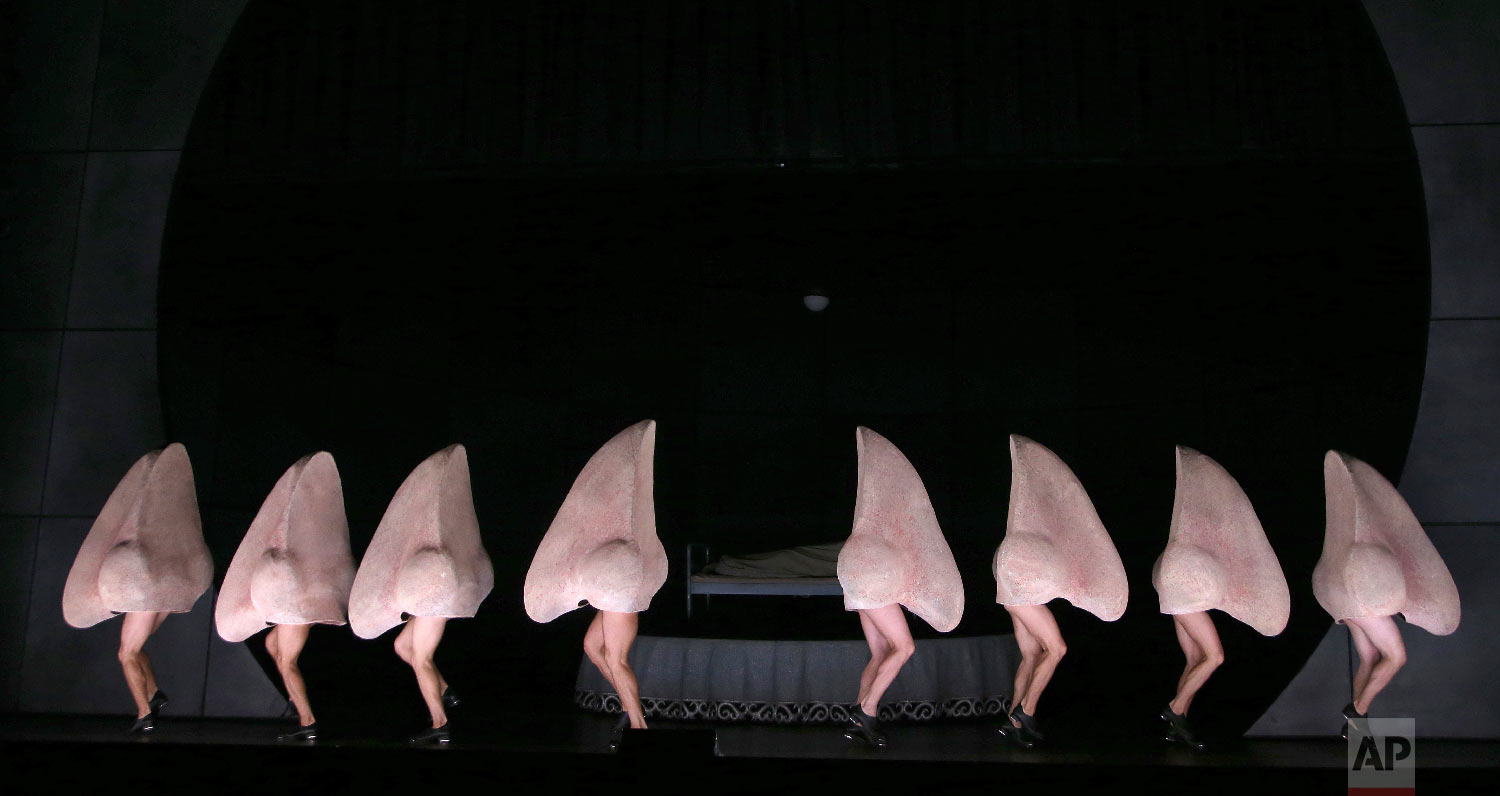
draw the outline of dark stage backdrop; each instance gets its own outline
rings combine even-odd
[[[1242,732],[1284,687],[1328,626],[1308,584],[1322,541],[1321,453],[1332,446],[1359,455],[1396,480],[1412,429],[1425,351],[1428,269],[1422,194],[1396,84],[1356,3],[813,3],[615,5],[538,3],[250,5],[231,39],[196,117],[174,195],[161,276],[161,374],[170,434],[192,450],[214,559],[227,563],[261,498],[296,457],[325,448],[339,461],[356,552],[363,550],[395,486],[423,457],[453,441],[468,445],[477,510],[496,569],[496,589],[476,620],[452,623],[438,660],[480,714],[518,703],[563,705],[569,697],[586,615],[536,627],[522,613],[519,590],[532,552],[581,465],[613,433],[644,416],[658,419],[656,512],[673,573],[642,625],[642,633],[849,638],[859,631],[836,601],[719,601],[704,623],[681,618],[682,548],[690,540],[741,553],[843,538],[853,509],[855,425],[870,425],[902,448],[924,478],[967,585],[964,634],[1009,632],[988,565],[1004,530],[1009,474],[1006,434],[1025,433],[1058,451],[1087,487],[1131,574],[1128,615],[1110,626],[1061,603],[1056,611],[1072,651],[1047,696],[1049,724],[1063,734],[1149,726],[1181,668],[1170,622],[1158,613],[1148,574],[1165,541],[1173,490],[1172,445],[1194,445],[1226,465],[1254,501],[1293,588],[1293,621],[1283,637],[1266,641],[1230,619],[1220,623],[1230,662],[1199,700],[1210,732]],[[417,715],[416,691],[389,648],[320,628],[304,660],[324,716]],[[825,313],[806,312],[799,297],[816,285],[833,299]]]

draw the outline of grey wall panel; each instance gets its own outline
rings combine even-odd
[[[277,717],[285,708],[285,699],[268,678],[248,649],[246,644],[264,644],[265,633],[261,633],[242,643],[227,643],[211,631],[210,636],[207,682],[204,704],[204,715],[216,717]],[[313,644],[320,632],[350,632],[345,628],[322,629],[314,627],[310,639]]]
[[[1500,519],[1500,321],[1436,321],[1431,324],[1426,371],[1416,428],[1399,489],[1423,523],[1490,522]]]
[[[93,152],[88,157],[68,307],[69,328],[155,328],[156,322],[157,272],[169,201],[180,152]]]
[[[1500,557],[1500,523],[1485,526],[1429,527],[1428,532],[1458,585],[1462,607],[1460,626],[1452,635],[1440,637],[1398,620],[1407,650],[1408,663],[1371,705],[1370,716],[1415,717],[1419,736],[1500,738],[1500,689],[1495,686],[1495,663],[1500,660],[1500,617],[1495,610],[1500,604],[1500,583],[1493,574]]]
[[[99,55],[99,78],[95,93],[95,114],[90,141],[91,149],[172,149],[181,148],[200,95],[223,44],[247,0],[111,0],[107,3]]]
[[[43,476],[47,465],[50,426],[53,413],[59,352],[63,335],[61,331],[0,331],[0,439],[5,440],[5,450],[0,456],[0,514],[37,514],[42,503]]]
[[[156,332],[107,332],[69,331],[64,334],[61,369],[46,485],[44,514],[94,516],[130,465],[144,453],[163,445],[162,414],[156,374]]]
[[[19,0],[0,5],[0,69],[10,70],[13,92],[0,96],[0,143],[0,148],[12,150],[81,150],[86,146],[99,39],[103,0]]]
[[[1500,317],[1500,125],[1419,128],[1413,130],[1426,194],[1432,257],[1432,318],[1475,317]]]
[[[0,156],[0,328],[60,328],[65,322],[69,271],[72,260],[85,160],[83,154],[19,153]]]
[[[1350,645],[1347,629],[1330,621],[1330,629],[1301,670],[1262,717],[1246,732],[1248,736],[1275,737],[1322,736],[1336,739],[1342,721],[1340,711],[1351,698]],[[1317,605],[1294,607],[1294,610],[1322,610]]]
[[[71,628],[62,620],[61,596],[70,566],[93,521],[79,518],[44,518],[41,523],[27,626],[26,649],[22,663],[20,711],[134,715],[134,708],[116,656],[121,622],[117,617],[86,629]],[[201,711],[214,592],[210,590],[196,603],[190,614],[170,616],[145,646],[160,688],[168,694],[172,703],[163,710],[164,715],[198,715]]]
[[[1500,46],[1500,12],[1493,0],[1364,0],[1365,6],[1394,69],[1411,124],[1500,121]]]
[[[32,517],[0,517],[0,712],[14,711],[18,703],[20,672],[24,646],[32,572],[39,519]]]

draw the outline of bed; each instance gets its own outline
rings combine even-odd
[[[686,610],[688,618],[692,617],[695,597],[702,595],[707,608],[712,595],[769,596],[839,596],[843,594],[836,573],[837,554],[842,541],[741,556],[725,556],[716,561],[711,560],[712,550],[707,544],[691,543],[687,544],[687,559]]]

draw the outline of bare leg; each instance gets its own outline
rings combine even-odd
[[[140,659],[140,663],[145,673],[147,692],[153,696],[158,692],[159,688],[156,678],[148,656],[143,652]],[[162,610],[161,612],[154,612],[155,618],[149,634],[153,634],[158,630],[170,613]]]
[[[862,628],[871,652],[870,660],[862,671],[856,703],[864,705],[881,664],[893,649],[891,643],[880,631],[864,611],[858,611]]]
[[[1184,668],[1174,691],[1174,695],[1181,693],[1190,673],[1204,655],[1201,649],[1192,639],[1177,616],[1173,615],[1172,619],[1175,635],[1184,654],[1185,662]]]
[[[877,608],[860,610],[862,617],[867,617],[889,645],[889,650],[876,668],[874,676],[860,704],[860,708],[866,715],[877,716],[880,699],[914,652],[915,647],[900,604],[891,604]]]
[[[446,617],[412,616],[395,641],[396,653],[413,668],[424,700],[428,707],[434,729],[445,726],[448,721],[442,700],[443,680],[435,664],[434,655],[445,628]]]
[[[149,661],[142,648],[151,634],[160,624],[166,613],[150,612],[126,612],[123,618],[118,656],[128,686],[137,708],[137,718],[142,718],[150,713],[150,699],[155,693],[155,679],[149,667]]]
[[[597,611],[585,634],[583,647],[586,655],[599,671],[616,694],[620,694],[619,688],[615,681],[613,672],[608,662],[604,636],[602,613]],[[629,715],[622,696],[621,701],[622,712],[628,719]]]
[[[1181,681],[1177,693],[1168,706],[1175,714],[1186,716],[1193,698],[1213,673],[1224,661],[1224,653],[1212,619],[1205,610],[1173,616],[1177,624],[1201,653],[1201,657],[1187,671]],[[1190,653],[1189,649],[1184,647],[1185,656]]]
[[[628,654],[638,631],[638,614],[600,610],[601,626],[604,638],[606,663],[613,676],[613,683],[620,698],[622,707],[630,718],[631,729],[647,729],[639,694],[639,685],[635,674],[628,661]]]
[[[615,685],[612,672],[607,661],[602,620],[602,612],[597,612],[587,629],[583,643],[584,652],[589,659],[596,667],[611,687],[618,691]]]
[[[1406,661],[1406,652],[1399,628],[1391,616],[1350,618],[1345,620],[1352,628],[1357,626],[1379,653],[1381,659],[1374,663],[1362,689],[1355,691],[1354,708],[1361,714],[1367,714],[1372,701],[1386,686]]]
[[[305,683],[298,666],[298,658],[308,637],[312,625],[306,624],[279,625],[273,629],[272,634],[277,637],[275,648],[272,653],[290,698],[299,713],[299,722],[301,726],[307,726],[316,722],[307,694]],[[268,651],[272,646],[270,636],[268,638]]]
[[[604,656],[608,676],[620,699],[622,707],[629,718],[631,729],[647,729],[639,693],[639,684],[628,657],[638,630],[638,614],[600,610],[598,615],[604,642]]]
[[[1353,623],[1346,622],[1360,661],[1353,680],[1353,695],[1358,695],[1364,691],[1367,685],[1374,666],[1380,656],[1379,651],[1364,632]]]
[[[1062,657],[1066,654],[1066,648],[1057,625],[1049,609],[1044,605],[1005,606],[1012,616],[1041,646],[1042,650],[1025,690],[1024,699],[1020,702],[1021,710],[1028,715],[1035,715],[1038,701]]]
[[[1012,699],[1012,706],[1020,706],[1026,696],[1032,676],[1042,652],[1041,645],[1020,620],[1012,616],[1014,633],[1022,658],[1015,675]],[[1019,729],[1020,725],[1016,719],[1010,718],[1011,724]],[[1008,612],[1011,606],[1006,606]]]

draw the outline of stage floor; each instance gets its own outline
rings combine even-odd
[[[504,727],[459,734],[448,747],[412,748],[399,739],[333,732],[315,743],[276,743],[277,723],[261,721],[166,719],[152,737],[136,738],[122,734],[129,722],[117,717],[0,716],[0,744],[12,774],[45,780],[64,789],[118,765],[125,770],[159,770],[166,779],[223,790],[293,787],[296,792],[316,793],[313,783],[352,793],[351,786],[382,788],[403,783],[526,782],[533,792],[604,792],[627,780],[645,784],[656,776],[669,791],[701,790],[705,793],[826,792],[832,781],[889,785],[896,778],[921,783],[925,795],[1029,781],[1043,789],[1153,784],[1176,789],[1212,788],[1220,793],[1337,792],[1346,787],[1343,741],[1336,739],[1240,739],[1197,754],[1146,738],[1080,745],[1061,743],[1028,751],[1008,747],[994,734],[992,721],[953,721],[888,726],[889,748],[879,751],[845,740],[836,726],[734,725],[657,721],[652,743],[612,753],[608,744],[613,718],[580,713],[510,717]],[[1500,770],[1500,741],[1418,739],[1418,782],[1424,791],[1493,793]]]

